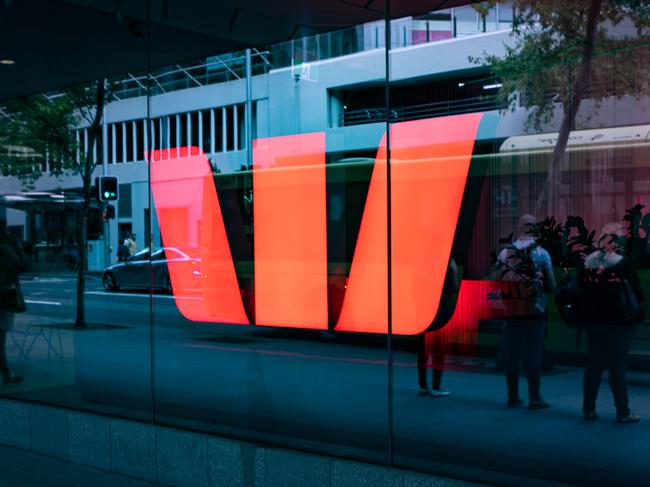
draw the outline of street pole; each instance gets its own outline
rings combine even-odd
[[[102,116],[102,173],[104,176],[108,175],[108,126],[106,118],[107,108],[106,110],[107,100],[106,100],[102,108],[103,111]],[[110,245],[111,241],[110,236],[110,222],[108,218],[105,218],[103,222],[104,248],[104,267],[106,268],[110,265],[111,253]],[[107,83],[106,79],[104,79],[104,84],[106,88]]]
[[[252,158],[253,112],[252,114],[252,71],[251,50],[249,47],[246,51],[246,94],[245,115],[246,137],[246,146],[247,168],[251,168],[253,163]]]

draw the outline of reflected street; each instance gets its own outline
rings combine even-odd
[[[215,434],[248,436],[251,429],[267,443],[280,443],[290,437],[296,447],[316,451],[320,441],[328,441],[333,454],[353,456],[362,448],[381,461],[386,439],[387,352],[381,341],[349,333],[327,338],[317,332],[262,327],[190,323],[177,312],[172,296],[154,294],[154,391],[150,385],[149,297],[147,293],[105,292],[98,278],[90,278],[86,295],[89,323],[88,330],[71,330],[76,280],[72,277],[29,276],[23,283],[29,311],[20,316],[8,354],[26,379],[24,384],[11,388],[11,396],[29,398],[33,390],[56,405],[103,411],[110,415],[135,414],[147,418],[152,391],[156,398],[156,420],[164,424],[170,417],[190,428],[198,421]],[[553,408],[546,413],[506,408],[503,399],[503,379],[493,360],[447,356],[445,382],[452,396],[442,399],[417,396],[416,355],[405,339],[394,351],[394,406],[402,412],[396,419],[396,445],[411,456],[411,465],[431,461],[427,453],[437,447],[437,459],[451,469],[470,455],[474,467],[495,471],[506,461],[512,474],[563,479],[568,482],[624,482],[629,485],[643,485],[646,460],[639,447],[650,426],[643,422],[634,430],[617,427],[613,421],[601,422],[597,432],[579,416],[581,368],[561,367],[544,373],[545,390]],[[640,412],[650,408],[650,373],[631,372],[631,395]],[[603,390],[601,416],[612,419],[615,413],[609,391]],[[589,439],[607,434],[607,444]],[[361,393],[366,401],[353,401]]]

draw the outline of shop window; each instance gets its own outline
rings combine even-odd
[[[177,136],[177,118],[176,114],[171,116],[167,117],[167,143],[166,148],[178,147]]]
[[[225,118],[226,136],[226,151],[231,151],[235,150],[235,123],[236,111],[234,106],[224,107]]]
[[[214,130],[215,148],[215,152],[222,152],[225,150],[225,146],[223,134],[223,126],[224,128],[223,118],[224,108],[217,108],[213,110],[214,116],[214,122],[215,126]]]
[[[124,122],[125,140],[125,162],[130,162],[134,160],[134,141],[133,126],[133,122]]]
[[[202,130],[201,134],[200,147],[202,148],[203,152],[208,153],[212,152],[212,145],[211,143],[214,136],[211,120],[210,111],[206,110],[199,113],[201,119],[202,125]]]
[[[107,127],[107,151],[108,163],[112,163],[115,161],[114,156],[114,127],[112,124]]]
[[[190,126],[190,146],[201,147],[200,139],[199,141],[200,132],[202,132],[202,126],[199,122],[203,120],[200,118],[201,112],[192,112],[189,114]]]
[[[114,125],[115,137],[115,142],[114,146],[115,148],[115,155],[114,160],[116,163],[120,163],[124,162],[124,152],[123,148],[124,146],[124,142],[123,123],[117,123]]]

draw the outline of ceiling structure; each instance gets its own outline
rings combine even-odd
[[[0,99],[53,90],[90,80],[121,75],[128,72],[138,72],[245,48],[270,44],[304,36],[348,27],[384,18],[385,0],[379,0],[115,0],[0,0]],[[391,17],[396,18],[467,4],[471,0],[392,0]],[[11,60],[14,64],[2,64],[1,60]]]

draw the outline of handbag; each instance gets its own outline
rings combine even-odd
[[[11,287],[0,289],[0,310],[18,313],[25,312],[27,309],[23,294],[18,284],[13,287]]]
[[[574,276],[567,276],[559,285],[554,297],[555,303],[559,313],[565,323],[570,327],[578,327],[582,323],[584,318],[582,309],[583,303],[583,297]]]
[[[628,280],[627,279],[623,279],[616,288],[617,293],[612,303],[615,308],[614,315],[624,322],[633,322],[642,321],[642,308]]]

